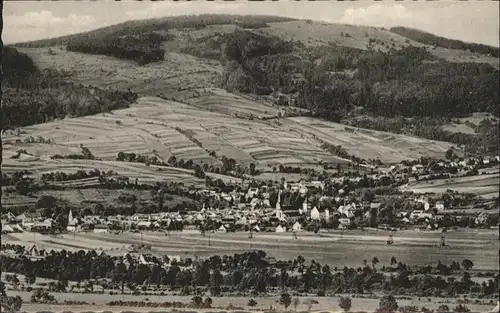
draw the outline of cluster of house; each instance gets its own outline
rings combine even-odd
[[[131,231],[176,230],[203,228],[220,232],[235,231],[253,231],[296,232],[304,230],[313,230],[334,220],[337,229],[347,229],[352,228],[353,221],[360,218],[370,221],[372,212],[381,210],[381,204],[376,202],[368,203],[344,200],[344,204],[338,206],[313,206],[306,197],[299,209],[292,208],[288,200],[282,203],[281,190],[274,208],[270,206],[268,194],[264,188],[250,188],[246,195],[250,201],[235,207],[228,207],[224,209],[215,209],[204,205],[200,211],[193,211],[146,214],[137,213],[131,216],[118,215],[105,217],[94,215],[88,215],[77,219],[69,210],[67,232],[92,232],[99,233]],[[399,226],[423,225],[430,229],[436,228],[439,221],[445,214],[450,212],[441,201],[433,202],[426,197],[420,196],[413,199],[414,203],[413,207],[418,207],[422,209],[399,212],[395,217]],[[2,226],[2,233],[8,233],[28,231],[44,233],[50,233],[54,225],[54,219],[44,219],[37,213],[26,213],[16,216],[11,213],[3,215]],[[482,212],[475,215],[475,224],[480,225],[485,225],[491,213]],[[301,193],[307,193],[306,185],[298,184],[292,187]],[[342,202],[342,198],[336,197],[336,203]],[[461,214],[455,214],[455,218],[461,219]],[[319,200],[319,204],[327,197],[323,196]]]
[[[321,181],[303,181],[289,184],[285,179],[282,183],[282,190],[287,196],[294,193],[306,198],[300,209],[292,208],[290,197],[281,197],[281,190],[275,207],[271,207],[269,187],[248,187],[245,193],[234,190],[228,193],[205,189],[196,191],[201,196],[231,203],[224,209],[216,209],[204,206],[200,211],[150,214],[135,214],[131,216],[116,215],[107,217],[95,216],[74,217],[70,210],[67,231],[113,232],[127,230],[138,230],[179,229],[178,224],[183,228],[203,225],[209,222],[222,232],[232,230],[261,230],[281,232],[311,229],[310,225],[328,221],[334,218],[338,223],[338,228],[350,228],[355,218],[363,217],[369,219],[374,209],[379,209],[380,203],[363,203],[359,201],[348,200],[343,189],[338,190],[334,199],[338,206],[328,205],[313,206],[307,198],[311,191],[325,191],[325,183]],[[443,202],[430,201],[425,197],[418,197],[413,200],[421,205],[410,205],[409,207],[418,207],[422,208],[399,213],[396,217],[399,225],[426,224],[433,227],[445,213],[449,213],[451,208],[445,208]],[[48,234],[55,225],[54,219],[41,217],[40,213],[22,213],[16,217],[13,213],[2,214],[2,233],[22,232],[26,230]],[[500,163],[500,158],[498,156],[487,158],[471,158],[459,161],[439,161],[431,166],[441,168],[457,167],[458,174],[480,167],[496,165]],[[385,169],[382,173],[372,175],[373,178],[389,174],[395,177],[399,174],[405,176],[428,173],[430,166],[412,163],[395,165]],[[474,216],[476,224],[483,225],[491,214],[483,212]],[[345,177],[331,178],[332,183],[341,183]],[[323,195],[319,200],[319,204],[328,197]],[[242,196],[246,199],[242,204],[240,200]],[[351,181],[362,178],[350,178]]]
[[[411,178],[413,177],[405,174],[418,175],[422,178],[431,173],[438,174],[444,171],[448,172],[452,169],[456,170],[454,175],[459,176],[463,176],[472,170],[484,167],[494,166],[500,164],[500,156],[493,156],[489,157],[473,157],[457,160],[441,160],[436,162],[432,162],[426,165],[420,164],[409,165],[401,164],[393,165],[386,170],[394,175],[399,175]]]

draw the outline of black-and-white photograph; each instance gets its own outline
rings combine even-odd
[[[113,1],[2,1],[1,98],[1,203],[0,300],[2,313],[61,313],[499,313],[499,52],[499,2],[489,1]]]

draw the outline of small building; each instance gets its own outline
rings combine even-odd
[[[328,220],[330,216],[330,212],[329,209],[325,209],[323,213],[324,215],[324,219],[327,220]]]
[[[152,226],[152,222],[150,221],[140,220],[136,225],[137,229],[142,230],[150,230]]]
[[[293,231],[300,231],[302,230],[302,226],[298,221],[294,223],[292,227]]]
[[[156,263],[154,257],[150,254],[141,254],[139,257],[139,262],[140,264],[149,265],[154,265]]]
[[[316,208],[318,207],[314,207],[311,211],[310,215],[311,219],[316,220],[320,220],[320,213],[318,209]]]
[[[342,229],[348,228],[350,226],[351,222],[349,218],[340,218],[338,219],[339,225],[339,226],[343,226],[344,228]]]
[[[219,227],[217,231],[218,232],[223,233],[227,233],[227,230],[225,226],[223,225]]]
[[[94,224],[93,232],[96,233],[107,233],[109,230],[108,225],[104,224],[96,224],[95,226]]]
[[[278,225],[275,230],[276,233],[282,233],[286,232],[286,227],[279,225]]]
[[[1,233],[4,234],[13,233],[14,231],[10,225],[6,224],[2,224],[1,227]]]
[[[415,210],[412,213],[411,211],[410,218],[412,220],[419,220],[432,219],[433,217],[434,216],[430,213],[427,213],[423,211]]]
[[[444,203],[440,201],[438,202],[436,202],[435,207],[438,213],[439,212],[443,212],[445,209]]]
[[[36,245],[32,245],[32,247],[27,251],[28,255],[33,256],[41,256],[41,252],[40,251],[37,247]]]

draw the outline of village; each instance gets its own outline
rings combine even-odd
[[[426,230],[434,230],[455,227],[468,227],[481,228],[498,227],[498,196],[492,200],[448,190],[443,193],[432,193],[420,194],[398,190],[417,181],[431,182],[436,179],[466,177],[498,172],[499,156],[481,159],[471,158],[457,161],[443,160],[428,162],[424,165],[418,162],[406,162],[388,167],[370,167],[362,174],[357,168],[332,175],[324,180],[289,182],[282,178],[280,182],[255,182],[222,188],[214,187],[188,191],[198,201],[201,207],[170,212],[101,215],[90,212],[72,212],[71,208],[67,210],[66,221],[56,221],[54,216],[43,216],[44,208],[16,215],[10,212],[2,216],[2,233],[11,233],[27,231],[44,233],[65,232],[82,232],[109,233],[153,231],[175,231],[192,230],[218,232],[292,232],[296,237],[298,232],[305,231],[313,232],[370,228],[378,228],[388,230],[406,229],[410,227]],[[384,186],[391,190],[388,194],[377,195],[367,187]]]

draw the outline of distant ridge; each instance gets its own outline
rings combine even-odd
[[[19,47],[35,48],[59,45],[65,45],[70,41],[78,37],[91,37],[98,36],[102,37],[112,35],[120,36],[129,32],[133,29],[136,32],[148,32],[162,30],[167,30],[173,28],[202,28],[212,25],[219,25],[243,23],[252,23],[259,24],[277,22],[293,21],[298,19],[268,15],[245,15],[211,14],[172,16],[159,18],[139,20],[132,20],[108,26],[85,32],[68,35],[52,38],[10,44],[10,46]]]
[[[468,43],[458,40],[450,39],[442,37],[416,29],[409,28],[405,27],[391,27],[390,31],[399,35],[406,37],[410,39],[424,44],[429,45],[450,49],[465,50],[486,55],[490,55],[496,57],[500,57],[500,48],[487,45],[483,44],[473,43]]]

